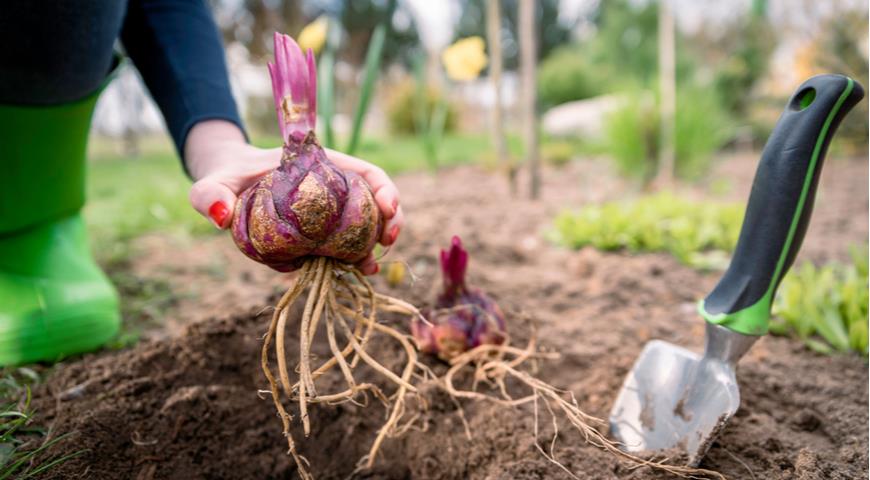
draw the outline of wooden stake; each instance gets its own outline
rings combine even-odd
[[[492,132],[492,141],[496,156],[496,164],[507,173],[511,191],[515,193],[517,189],[514,171],[514,166],[508,155],[507,146],[504,131],[504,120],[501,90],[503,63],[501,40],[501,0],[487,0],[487,42],[489,47],[490,65],[489,77],[494,93],[493,106],[491,110]]]
[[[538,140],[536,106],[536,41],[535,20],[536,0],[520,0],[518,8],[519,37],[520,41],[520,66],[522,83],[523,125],[525,149],[525,160],[530,172],[530,198],[537,199],[540,195],[540,171],[538,151]]]
[[[660,145],[657,177],[655,182],[657,188],[671,188],[674,182],[675,172],[675,124],[676,94],[675,63],[675,42],[674,21],[669,0],[660,0],[658,16],[658,56],[660,95]]]

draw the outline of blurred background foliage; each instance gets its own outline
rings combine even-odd
[[[447,109],[444,128],[445,133],[451,133],[456,130],[457,122],[457,109],[445,97],[444,93],[435,87],[430,86],[424,87],[423,100],[422,105],[418,105],[421,99],[418,93],[418,86],[411,80],[397,84],[386,106],[387,110],[389,130],[392,134],[403,135],[412,135],[418,133],[418,124],[414,115],[422,114],[427,118],[431,116],[436,106],[440,104],[447,104]],[[422,112],[417,111],[422,108]]]
[[[573,28],[577,21],[566,21],[560,18],[560,0],[536,0],[537,13],[536,18],[538,23],[541,27],[536,29],[537,37],[536,42],[538,54],[538,58],[546,58],[557,47],[570,41]],[[519,44],[517,22],[518,0],[501,0],[502,19],[501,40],[505,68],[511,70],[517,69],[519,62]],[[458,39],[471,36],[486,37],[486,0],[466,0],[461,3],[459,15],[453,38]]]
[[[786,36],[788,22],[777,18],[778,27],[771,22],[772,13],[767,1],[754,0],[730,21],[689,32],[677,28],[676,53],[677,102],[676,117],[676,174],[684,180],[698,180],[708,171],[717,151],[725,147],[747,144],[759,149],[770,133],[786,96],[795,85],[775,85],[782,72],[772,72],[775,51],[784,44],[800,42],[794,69],[797,82],[819,73],[842,73],[867,83],[867,15],[852,4],[842,6],[855,14],[830,15],[814,30],[806,29],[799,40]],[[647,182],[655,178],[659,147],[657,36],[658,3],[614,0],[600,3],[591,16],[592,32],[556,48],[540,62],[538,92],[541,106],[545,109],[569,102],[590,99],[602,94],[619,94],[624,98],[623,107],[605,116],[602,139],[603,148],[593,149],[606,152],[620,172]],[[867,151],[867,105],[863,103],[835,142],[850,155]]]
[[[677,176],[689,181],[702,178],[720,149],[744,146],[758,149],[763,145],[791,88],[805,77],[822,72],[847,73],[865,84],[868,80],[867,7],[854,0],[811,1],[745,0],[726,7],[707,0],[694,3],[691,15],[679,0],[673,0],[677,18],[676,41],[677,117],[676,148]],[[448,0],[433,6],[422,0],[398,0],[393,10],[389,0],[211,0],[226,42],[243,46],[253,64],[261,61],[270,51],[271,33],[276,30],[296,34],[311,20],[327,14],[341,29],[335,92],[336,126],[354,109],[354,97],[347,94],[359,85],[365,55],[376,26],[386,19],[389,26],[382,56],[380,86],[389,85],[390,94],[383,94],[381,111],[374,111],[366,130],[396,135],[416,134],[413,109],[431,109],[435,100],[450,104],[445,134],[456,128],[486,129],[486,116],[473,113],[489,95],[481,87],[449,88],[438,65],[438,54],[451,41],[472,36],[486,37],[486,0]],[[600,118],[603,139],[577,132],[574,142],[605,153],[620,171],[645,181],[655,177],[660,142],[650,133],[659,129],[658,108],[658,38],[659,2],[654,0],[537,0],[538,110],[543,114],[553,107],[615,93],[642,111],[609,112]],[[518,130],[515,100],[519,47],[516,0],[502,0],[500,25],[501,53],[504,60],[508,131]],[[867,152],[867,103],[862,103],[853,121],[846,124],[834,147],[851,155]],[[427,102],[417,107],[407,83],[421,58],[426,66]],[[271,135],[271,110],[251,104],[252,123]],[[429,11],[446,10],[449,28],[430,26]],[[783,67],[783,57],[795,57],[791,67]],[[783,72],[790,72],[788,85],[782,84]],[[683,18],[694,14],[694,27]],[[638,145],[624,145],[627,141],[642,142]]]
[[[612,86],[607,82],[612,76],[609,65],[600,65],[593,63],[591,58],[583,54],[577,54],[580,47],[573,45],[565,45],[557,48],[541,62],[538,71],[538,92],[539,100],[543,108],[547,108],[571,101],[588,99],[607,92]]]
[[[829,19],[819,33],[804,49],[799,59],[799,67],[805,75],[815,74],[827,71],[843,73],[856,79],[866,87],[870,84],[867,50],[867,17],[860,15],[842,15]],[[846,140],[844,144],[854,153],[866,152],[868,139],[868,102],[864,101],[858,104],[848,123],[845,121],[837,134]]]
[[[414,52],[420,41],[414,18],[406,2],[398,2],[396,11],[390,12],[390,2],[383,0],[242,0],[241,7],[238,0],[209,0],[214,9],[226,43],[237,43],[243,45],[253,59],[265,58],[271,53],[273,32],[280,31],[296,35],[307,23],[324,14],[337,18],[346,38],[339,53],[341,58],[356,66],[362,64],[368,45],[376,26],[387,16],[392,15],[383,55],[385,66],[398,61],[409,65]]]
[[[729,141],[733,132],[733,123],[726,110],[722,108],[717,92],[691,85],[682,85],[676,90],[681,103],[675,114],[675,174],[682,180],[693,181],[702,178],[709,170],[714,153]],[[605,117],[603,143],[597,148],[608,153],[617,168],[623,175],[638,179],[644,184],[651,182],[658,172],[659,134],[660,130],[658,96],[646,90],[646,92],[630,92],[622,105]]]

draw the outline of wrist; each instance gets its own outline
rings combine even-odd
[[[218,165],[221,157],[220,153],[225,152],[227,148],[242,146],[247,144],[244,134],[238,126],[231,122],[224,120],[212,119],[214,120],[206,120],[196,123],[190,130],[185,141],[184,151],[185,162],[190,173],[194,180],[198,180],[206,176]]]

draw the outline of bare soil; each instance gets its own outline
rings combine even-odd
[[[226,237],[214,238],[185,247],[168,238],[143,238],[132,270],[143,278],[164,277],[181,296],[168,313],[169,322],[131,350],[92,354],[60,366],[36,394],[36,406],[55,432],[75,432],[72,440],[60,443],[53,453],[87,451],[49,472],[44,478],[147,479],[228,478],[296,478],[270,398],[256,393],[267,386],[259,365],[260,342],[269,322],[267,308],[290,280],[241,258]],[[545,170],[544,198],[535,202],[512,198],[502,177],[469,166],[432,175],[416,174],[398,178],[409,223],[398,244],[382,261],[406,261],[412,273],[399,288],[389,288],[382,276],[374,279],[376,289],[422,306],[429,301],[438,282],[436,255],[454,233],[461,236],[471,256],[471,282],[489,293],[505,308],[516,344],[529,337],[529,322],[536,323],[541,347],[562,353],[561,360],[539,363],[537,376],[572,391],[585,411],[605,419],[622,381],[646,340],[657,338],[700,350],[704,327],[694,312],[694,302],[714,286],[718,275],[695,272],[663,254],[636,255],[567,250],[548,244],[542,235],[559,209],[637,194],[598,162],[577,162],[561,170]],[[787,338],[764,337],[740,363],[741,408],[712,447],[702,466],[739,479],[868,479],[868,372],[866,359],[850,355],[822,356]],[[533,479],[570,477],[538,452],[534,444],[548,445],[552,433],[546,413],[541,420],[542,430],[536,439],[531,408],[511,409],[467,401],[460,403],[474,437],[467,439],[456,404],[432,384],[422,392],[428,405],[418,429],[386,442],[375,469],[357,474],[358,478],[401,479]],[[867,161],[838,160],[828,163],[802,257],[814,261],[848,258],[848,245],[866,242],[868,209]],[[318,478],[341,479],[349,477],[384,420],[384,408],[374,401],[366,408],[350,405],[316,406],[312,414],[313,436],[300,444]],[[577,432],[562,424],[555,450],[557,458],[580,479],[644,479],[669,478],[647,468],[635,469],[586,444]],[[725,198],[744,202],[755,159],[737,158],[721,174],[734,180],[734,189]],[[403,359],[397,347],[387,343],[372,346],[386,356],[393,348],[397,365]],[[383,319],[401,327],[399,318]],[[443,372],[435,359],[425,361]]]

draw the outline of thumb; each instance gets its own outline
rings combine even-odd
[[[189,198],[193,208],[209,220],[216,226],[221,229],[229,228],[233,215],[233,211],[237,198],[233,191],[225,185],[212,178],[206,177],[193,184],[190,191]]]

